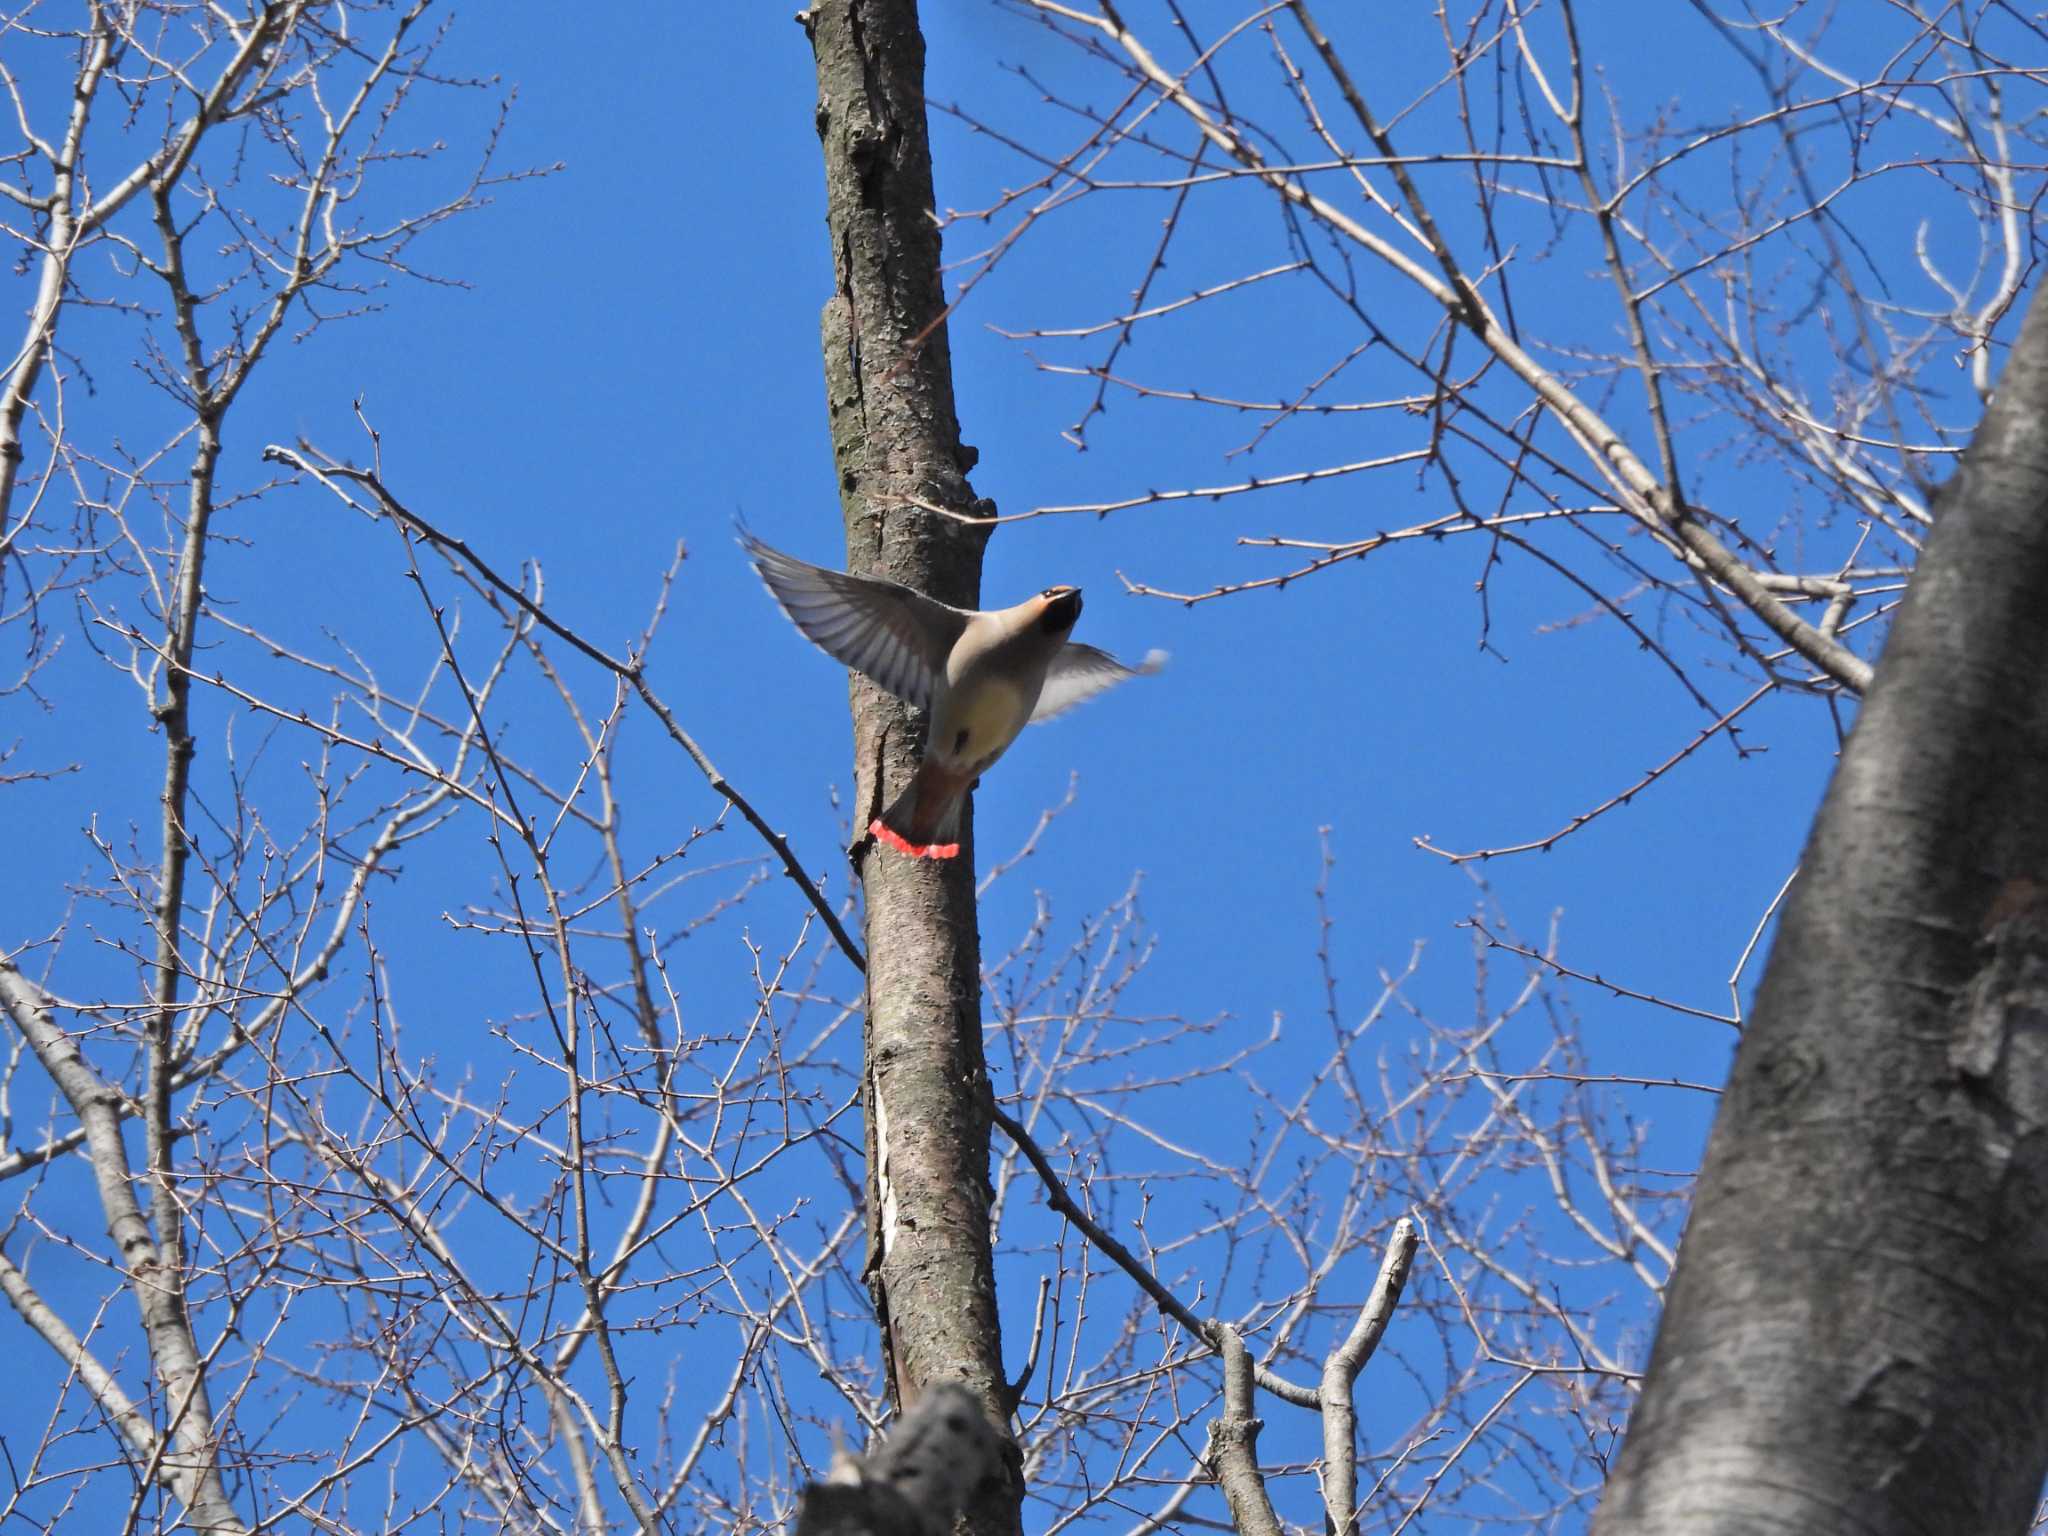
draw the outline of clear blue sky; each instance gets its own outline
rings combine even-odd
[[[362,453],[352,401],[383,431],[386,478],[409,502],[504,569],[540,560],[552,614],[619,652],[642,626],[675,543],[689,550],[656,652],[655,684],[719,765],[816,869],[843,880],[841,794],[851,785],[844,673],[796,635],[764,596],[730,536],[736,513],[779,548],[827,565],[844,557],[820,380],[817,313],[830,292],[810,53],[786,6],[651,6],[567,19],[559,7],[495,6],[460,13],[445,62],[519,87],[499,164],[565,163],[424,239],[414,259],[466,288],[394,283],[377,313],[279,350],[230,426],[226,479],[255,484],[265,443],[302,436],[344,457]],[[1284,1025],[1259,1074],[1293,1088],[1324,1047],[1315,896],[1323,825],[1337,860],[1329,891],[1342,1016],[1354,1023],[1419,940],[1427,949],[1407,995],[1418,1009],[1455,1022],[1473,1009],[1472,876],[1414,848],[1418,834],[1459,849],[1537,838],[1622,789],[1705,723],[1698,708],[1611,622],[1576,623],[1586,599],[1534,564],[1511,561],[1491,584],[1493,656],[1479,650],[1481,547],[1456,540],[1393,550],[1292,587],[1189,608],[1124,594],[1117,576],[1188,590],[1273,569],[1239,535],[1353,536],[1441,511],[1429,487],[1393,472],[1255,501],[1187,502],[1096,518],[1045,518],[1002,528],[990,543],[983,591],[993,605],[1065,581],[1089,596],[1078,637],[1131,658],[1162,646],[1171,665],[1023,738],[976,797],[982,863],[1011,852],[1077,774],[1077,802],[981,909],[983,953],[1002,954],[1046,903],[1056,946],[1143,876],[1139,905],[1157,947],[1124,1007],[1218,1022],[1217,1047]],[[1727,1007],[1727,979],[1765,904],[1790,872],[1832,760],[1833,722],[1809,699],[1754,711],[1745,761],[1716,741],[1635,802],[1545,854],[1483,866],[1508,921],[1537,938],[1559,913],[1566,964],[1711,1010]],[[955,317],[952,350],[963,430],[982,455],[973,483],[1006,513],[1370,457],[1413,442],[1413,419],[1369,417],[1312,438],[1279,433],[1252,458],[1223,456],[1251,435],[1250,419],[1123,399],[1092,427],[1086,454],[1061,441],[1089,385],[1039,372],[1032,359],[1088,357],[996,333],[1101,320],[1138,279],[1157,220],[1102,200],[1029,237]],[[393,539],[310,487],[278,491],[237,517],[253,544],[218,555],[208,590],[313,650],[332,629],[409,688],[433,637]],[[46,932],[66,917],[66,878],[98,867],[84,829],[152,838],[157,743],[133,698],[76,639],[46,677],[65,753],[89,771],[14,794],[0,947]],[[453,1064],[520,1005],[516,981],[487,971],[435,920],[492,873],[471,828],[419,851],[442,871],[379,897],[390,984],[415,1050]],[[1180,338],[1134,348],[1129,368],[1159,383],[1287,392],[1352,344],[1335,311],[1298,287],[1270,302],[1216,306]],[[1709,118],[1750,89],[1749,77],[1686,7],[1624,33],[1637,6],[1589,6],[1635,117],[1674,97]],[[932,97],[1023,114],[1035,92],[995,61],[1061,70],[1068,54],[1040,30],[991,6],[929,5]],[[1567,988],[1599,1070],[1718,1081],[1734,1036],[1581,986]],[[725,1029],[747,1006],[741,935],[783,944],[804,906],[773,879],[674,951],[673,972],[697,1027]],[[621,767],[635,849],[673,848],[720,803],[641,715]],[[1242,216],[1195,227],[1163,291],[1180,294],[1282,250],[1267,200],[1245,192]],[[1033,174],[998,143],[935,121],[939,205],[974,208]],[[1610,288],[1567,254],[1531,287],[1553,332],[1612,339]],[[1706,1098],[1641,1096],[1653,1164],[1688,1167],[1705,1132]],[[1218,1113],[1153,1110],[1216,1157],[1241,1158],[1248,1134],[1217,1084],[1188,1099]],[[69,996],[117,995],[133,973],[79,927],[55,980]],[[110,365],[84,414],[104,438],[158,408],[132,372]],[[491,114],[484,95],[426,101],[415,132],[469,145]],[[1701,501],[1776,495],[1769,467],[1703,465]],[[546,762],[562,761],[531,691],[504,724]],[[202,784],[220,789],[220,700],[201,696]],[[45,1401],[11,1393],[0,1412],[9,1444],[39,1434]],[[1019,1356],[1037,1269],[1020,1263],[1004,1299]],[[1155,1237],[1201,1207],[1170,1190],[1149,1218]],[[132,321],[87,316],[73,344],[133,336]],[[266,771],[288,776],[307,744],[281,738]],[[1708,670],[1703,683],[1724,707],[1749,684]],[[1382,1039],[1394,1058],[1417,1036],[1398,1012]],[[752,861],[750,834],[733,826],[717,856]],[[0,1355],[40,1348],[0,1316]],[[828,960],[825,986],[857,996],[851,969]],[[84,1190],[62,1209],[98,1234]],[[1362,1257],[1344,1273],[1354,1298],[1371,1277]],[[948,254],[969,254],[982,234],[958,227]],[[28,80],[48,100],[65,82],[47,71]],[[710,1333],[690,1344],[723,1378]],[[23,281],[7,278],[8,314],[27,302]]]

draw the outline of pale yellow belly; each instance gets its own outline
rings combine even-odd
[[[948,692],[940,702],[932,723],[927,755],[949,765],[967,766],[978,774],[995,761],[1015,739],[1029,719],[1033,701],[1002,679],[977,677]]]

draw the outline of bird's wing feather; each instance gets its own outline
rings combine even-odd
[[[889,580],[821,568],[774,550],[742,527],[739,538],[772,597],[805,636],[840,662],[867,676],[885,690],[915,705],[928,706],[948,655],[970,615]]]
[[[1096,647],[1069,641],[1057,652],[1049,669],[1030,723],[1046,721],[1124,680],[1158,672],[1168,659],[1166,651],[1152,650],[1138,667],[1129,666]]]

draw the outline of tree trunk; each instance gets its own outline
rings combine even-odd
[[[1821,811],[1721,1107],[1642,1395],[1593,1529],[1601,1536],[1817,1531],[1975,1536],[2027,1530],[2048,1466],[2048,304],[2037,297],[1993,401],[1953,482]]]
[[[1008,1419],[989,1230],[990,1187],[971,814],[963,821],[960,857],[946,862],[911,859],[867,843],[863,829],[916,768],[920,724],[906,705],[855,675],[851,687],[856,776],[855,855],[864,883],[867,962],[866,1077],[870,1242],[867,1272],[881,1326],[892,1391],[901,1405],[935,1382],[961,1381],[1003,1422]],[[967,479],[975,454],[961,443],[951,381],[923,89],[924,49],[914,0],[823,0],[803,16],[815,53],[835,290],[821,320],[826,388],[850,569],[886,575],[957,606],[978,607],[981,555],[988,529],[916,507],[915,502],[985,517]],[[968,1508],[975,1531],[1017,1533],[1021,1490],[1013,1462]]]

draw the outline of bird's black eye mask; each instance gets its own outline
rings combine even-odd
[[[1082,607],[1082,597],[1078,589],[1049,589],[1041,595],[1049,599],[1038,626],[1044,633],[1055,634],[1071,629],[1078,620]]]

